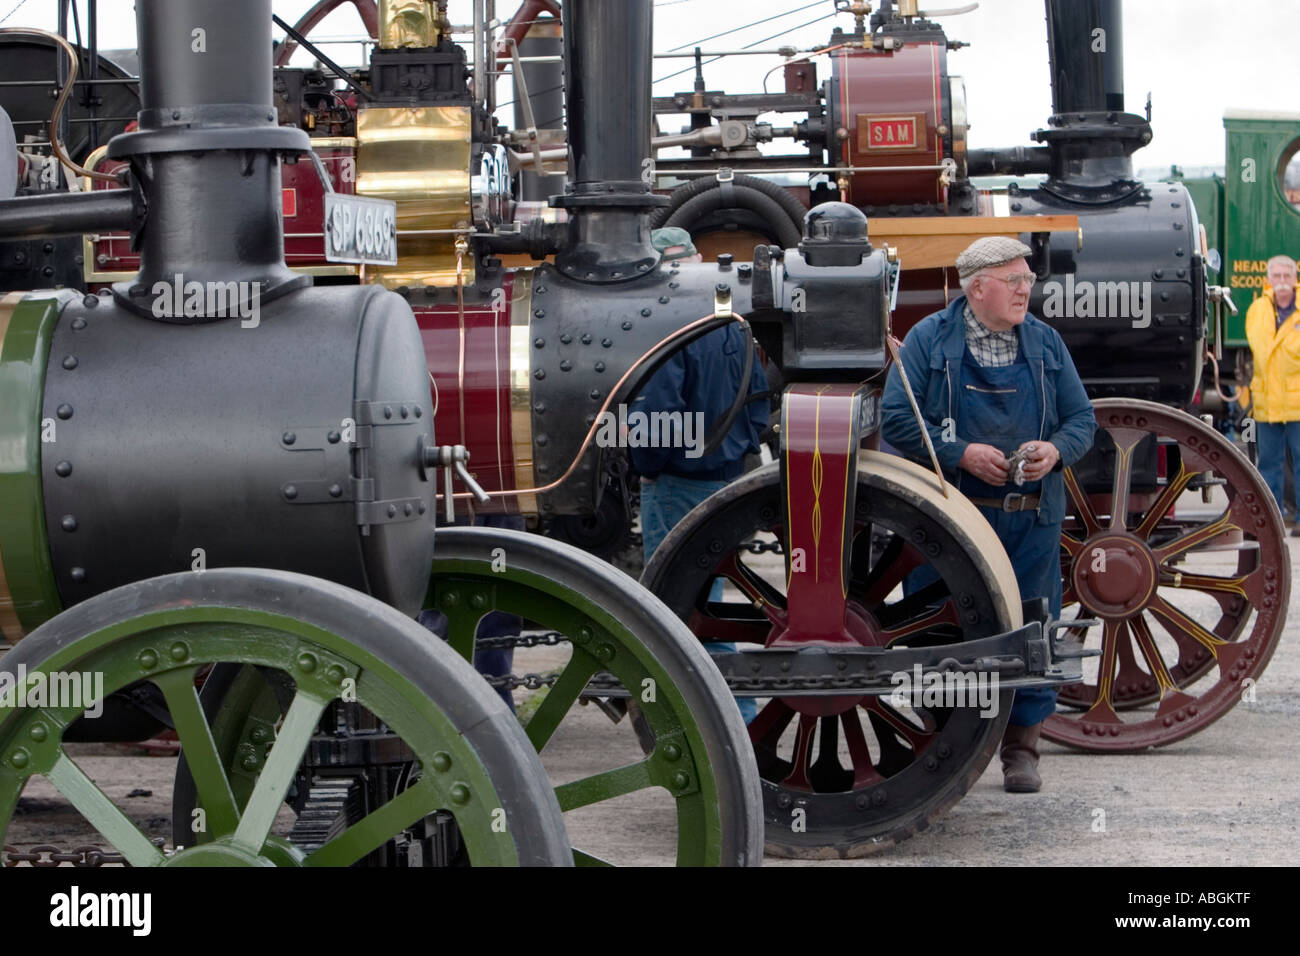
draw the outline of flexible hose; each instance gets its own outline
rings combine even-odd
[[[800,231],[806,208],[790,191],[767,180],[742,174],[734,176],[732,188],[745,187],[762,193],[777,202],[785,213]],[[692,199],[711,190],[720,188],[721,184],[715,177],[702,177],[676,189],[671,195],[669,206],[654,210],[651,220],[652,228],[661,227],[682,206]]]
[[[685,203],[667,219],[665,226],[677,226],[692,232],[692,226],[700,222],[705,216],[722,208],[744,208],[754,212],[775,229],[777,241],[784,248],[795,248],[802,237],[802,230],[791,221],[777,201],[760,191],[744,186],[735,186],[729,198],[720,190],[711,190],[696,196]]]

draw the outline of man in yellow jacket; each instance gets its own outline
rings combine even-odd
[[[1285,459],[1289,448],[1292,460],[1294,489],[1297,495],[1297,514],[1300,518],[1300,315],[1296,308],[1297,266],[1293,259],[1280,254],[1267,260],[1267,289],[1250,305],[1245,322],[1247,338],[1254,357],[1254,373],[1251,384],[1258,451],[1258,469],[1277,501],[1279,509],[1285,513],[1284,496]],[[1292,526],[1292,536],[1300,537],[1300,519]]]

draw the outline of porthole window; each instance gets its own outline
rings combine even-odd
[[[1290,143],[1283,151],[1277,172],[1279,188],[1288,203],[1296,210],[1300,212],[1300,137]]]

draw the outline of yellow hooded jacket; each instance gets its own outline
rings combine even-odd
[[[1253,401],[1252,417],[1258,421],[1274,423],[1300,420],[1300,308],[1278,328],[1276,324],[1277,315],[1271,288],[1265,288],[1263,294],[1254,300],[1247,312],[1245,324],[1247,338],[1254,357],[1254,370],[1251,386]]]

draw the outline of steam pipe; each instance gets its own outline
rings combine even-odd
[[[114,189],[78,193],[58,192],[13,198],[0,202],[0,240],[21,240],[107,231],[123,231],[132,229],[135,223],[135,204],[131,189]]]

